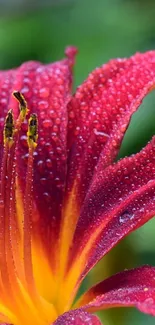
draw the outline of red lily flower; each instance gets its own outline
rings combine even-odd
[[[16,325],[83,324],[97,325],[101,323],[91,312],[101,309],[117,306],[134,306],[143,312],[155,315],[155,268],[150,266],[122,272],[94,286],[74,304],[74,299],[82,280],[93,266],[113,247],[125,236],[148,221],[155,213],[155,138],[139,153],[114,163],[117,154],[132,114],[136,111],[142,100],[155,86],[155,51],[135,55],[128,59],[113,60],[92,72],[87,79],[77,90],[72,98],[71,93],[72,69],[76,50],[69,47],[66,51],[67,59],[52,64],[44,65],[37,62],[27,62],[17,69],[0,72],[0,108],[1,148],[0,152],[1,166],[0,199],[0,321]],[[12,91],[15,98],[11,97]]]

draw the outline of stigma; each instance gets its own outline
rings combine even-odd
[[[42,298],[38,292],[35,281],[33,269],[32,250],[32,234],[33,224],[32,220],[33,206],[33,167],[34,153],[37,146],[38,134],[38,121],[36,113],[29,115],[29,110],[24,96],[18,91],[14,91],[13,96],[18,101],[19,107],[19,114],[17,119],[15,120],[13,112],[10,108],[8,112],[5,121],[3,132],[3,141],[4,145],[0,173],[0,289],[1,295],[0,300],[0,322],[12,323],[15,325],[25,325],[29,324],[44,325],[48,324],[54,320],[57,316],[54,307]],[[25,188],[24,193],[20,191],[19,176],[17,166],[17,156],[20,132],[22,124],[27,118],[28,122],[28,127],[26,135],[28,148],[28,154],[27,171],[25,177]]]

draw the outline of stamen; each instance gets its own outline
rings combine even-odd
[[[7,115],[5,124],[4,129],[4,146],[7,151],[7,166],[6,175],[7,179],[6,190],[6,203],[5,220],[8,220],[8,228],[5,224],[6,236],[8,239],[8,245],[6,245],[6,251],[9,246],[8,253],[14,262],[14,268],[17,273],[22,273],[22,269],[20,265],[21,265],[19,257],[19,231],[17,222],[16,207],[16,197],[15,193],[16,189],[16,152],[15,154],[19,133],[20,129],[19,125],[15,130],[15,125],[12,110],[10,110]],[[10,255],[12,252],[12,256]]]
[[[5,235],[6,223],[5,216],[6,196],[6,187],[7,167],[8,147],[7,145],[7,149],[5,145],[4,149],[2,162],[1,169],[1,180],[0,199],[0,257],[1,273],[2,283],[5,288],[6,285],[6,290],[9,290],[10,288],[10,284],[7,266],[6,258],[6,254],[5,245],[6,247],[5,239]]]
[[[31,248],[32,242],[32,208],[33,172],[33,157],[34,151],[37,145],[38,131],[38,124],[36,115],[32,114],[29,120],[27,136],[27,140],[29,149],[29,154],[26,179],[26,187],[24,199],[24,219],[23,238],[21,235],[18,223],[17,212],[17,205],[16,200],[18,199],[16,194],[17,180],[16,160],[17,156],[16,153],[20,129],[23,122],[28,111],[27,104],[22,94],[18,92],[14,92],[13,95],[18,100],[20,111],[19,116],[15,122],[12,111],[12,110],[9,111],[6,117],[3,134],[4,140],[4,148],[1,168],[0,189],[0,276],[0,283],[1,299],[4,305],[9,312],[6,312],[12,321],[14,323],[23,324],[28,324],[30,316],[33,324],[37,323],[38,325],[45,324],[51,321],[52,317],[56,318],[56,312],[54,307],[52,304],[48,305],[40,296],[37,291],[33,275],[32,256]],[[27,308],[31,314],[31,317],[28,313],[24,314]],[[24,264],[23,261],[21,255],[24,256]],[[20,245],[22,245],[22,254]]]
[[[0,199],[1,203],[0,210],[0,227],[1,231],[0,236],[0,254],[1,274],[3,295],[6,305],[10,305],[10,309],[14,308],[17,302],[20,306],[20,290],[19,285],[17,281],[17,268],[19,273],[20,268],[18,268],[20,259],[18,243],[18,231],[16,211],[15,194],[16,174],[15,163],[16,155],[15,153],[18,140],[19,133],[24,114],[21,110],[15,126],[12,110],[10,110],[7,115],[5,122],[3,135],[4,139],[4,148],[1,169],[1,178]],[[20,275],[19,278],[21,280]]]
[[[18,291],[18,286],[16,278],[15,266],[14,261],[14,254],[11,235],[14,233],[15,229],[11,229],[10,222],[11,218],[10,213],[10,194],[11,188],[13,160],[14,156],[12,152],[14,142],[13,140],[14,132],[14,121],[12,111],[9,111],[6,118],[3,135],[4,135],[4,148],[2,164],[1,169],[1,190],[0,192],[1,202],[3,202],[3,205],[1,205],[0,216],[0,224],[1,232],[0,243],[1,271],[2,287],[1,289],[3,293],[3,298],[5,302],[6,300],[6,304],[10,309],[16,306],[17,291],[15,293],[12,287],[12,283],[14,282],[16,288]],[[11,301],[10,296],[12,296],[13,301]],[[9,291],[9,296],[7,295]]]
[[[33,275],[32,256],[31,248],[32,226],[32,198],[33,182],[32,184],[33,176],[33,157],[34,151],[37,145],[38,131],[38,127],[37,116],[34,114],[32,114],[29,120],[28,126],[27,139],[28,144],[29,148],[28,165],[27,167],[26,186],[24,205],[24,262],[25,276],[27,284],[29,290],[34,293],[35,288]]]
[[[10,110],[7,115],[6,118],[5,122],[3,135],[4,137],[4,149],[2,162],[1,171],[1,184],[0,199],[1,203],[0,210],[0,227],[1,231],[0,242],[0,255],[1,273],[2,281],[7,288],[7,289],[11,290],[9,277],[8,272],[7,264],[6,251],[6,229],[8,229],[8,222],[6,213],[7,203],[7,181],[8,175],[7,177],[8,164],[9,148],[12,146],[13,142],[14,123],[12,111]]]
[[[29,120],[29,126],[27,134],[28,138],[28,144],[29,148],[31,147],[35,148],[37,146],[38,132],[38,123],[36,114],[32,114]]]
[[[37,144],[38,134],[38,122],[36,114],[32,114],[29,119],[28,124],[27,141],[29,149],[26,180],[26,187],[24,201],[24,263],[25,277],[28,291],[33,299],[33,301],[39,310],[41,316],[49,322],[51,313],[56,313],[54,306],[51,303],[49,307],[47,303],[46,305],[40,296],[39,296],[37,291],[33,273],[32,254],[32,212],[33,208],[32,204],[33,178],[33,168],[34,152],[36,148]],[[49,320],[48,320],[48,314],[49,314]]]
[[[30,117],[28,125],[27,139],[29,151],[26,180],[26,187],[23,206],[24,210],[24,223],[23,230],[19,229],[17,213],[17,205],[16,200],[18,200],[16,186],[17,188],[17,170],[16,166],[18,140],[22,123],[28,111],[27,104],[22,94],[14,91],[13,95],[18,100],[20,111],[19,116],[15,122],[11,109],[6,117],[3,134],[4,140],[4,148],[1,168],[0,189],[0,283],[1,299],[4,305],[9,312],[13,323],[25,325],[29,323],[30,316],[32,323],[40,325],[48,323],[57,316],[54,306],[45,302],[39,295],[34,281],[32,259],[32,208],[33,198],[32,194],[33,186],[33,158],[35,149],[37,145],[38,133],[38,124],[37,117],[34,113]],[[26,308],[32,314],[25,313]],[[23,234],[23,238],[20,232],[20,230]],[[24,257],[24,264],[22,257]],[[18,321],[16,321],[16,314]]]
[[[27,103],[23,95],[18,91],[14,91],[13,94],[13,95],[18,102],[19,104],[20,113],[18,118],[17,121],[17,125],[25,120],[26,114],[27,116],[28,110]]]
[[[9,224],[10,244],[11,244],[14,261],[15,267],[15,271],[17,275],[20,280],[24,281],[24,274],[21,260],[20,256],[21,256],[20,250],[20,246],[21,238],[19,227],[17,218],[16,203],[16,182],[17,178],[16,165],[16,157],[14,154],[14,158],[13,156],[11,160],[9,156],[8,167],[8,183],[9,181],[8,188],[9,186],[8,195],[9,209],[8,213],[9,217]]]
[[[10,148],[13,143],[14,129],[14,120],[12,110],[10,110],[7,115],[6,118],[4,129],[4,146],[6,146],[6,144],[8,144]]]

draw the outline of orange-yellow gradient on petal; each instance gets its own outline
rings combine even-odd
[[[0,281],[1,291],[0,304],[1,308],[0,321],[19,325],[34,324],[38,325],[49,324],[57,318],[58,313],[53,303],[56,295],[57,285],[55,279],[56,265],[56,240],[61,217],[61,209],[66,173],[66,142],[67,104],[71,96],[71,83],[72,79],[71,72],[76,51],[73,47],[66,51],[67,59],[46,66],[36,62],[30,62],[22,65],[19,69],[5,72],[2,79],[2,73],[0,73],[0,88],[8,91],[7,102],[0,100],[6,106],[0,111],[1,117],[1,142],[5,146],[0,149],[1,163],[0,204],[0,262],[1,276]],[[15,99],[10,98],[12,90]],[[11,87],[8,89],[8,82]],[[51,200],[54,195],[55,199]]]
[[[27,62],[17,69],[0,72],[0,202],[0,322],[16,325],[24,325],[79,324],[101,324],[97,318],[87,313],[102,308],[108,308],[114,306],[134,306],[142,311],[155,315],[155,284],[153,279],[155,272],[154,267],[149,267],[132,270],[128,273],[118,274],[114,278],[106,280],[91,289],[74,304],[77,292],[82,281],[92,267],[125,236],[142,225],[155,215],[155,138],[139,153],[114,163],[122,140],[132,115],[138,108],[143,98],[155,87],[155,51],[137,54],[130,58],[113,60],[92,72],[87,79],[77,90],[75,95],[71,95],[72,79],[72,71],[76,49],[70,46],[66,51],[66,58],[55,63],[44,65],[37,62]],[[125,282],[121,283],[121,275]],[[117,290],[118,282],[121,290]],[[76,308],[80,310],[68,311]]]
[[[56,318],[57,314],[53,305],[48,303],[39,293],[36,288],[33,269],[34,260],[32,260],[32,203],[33,157],[34,151],[37,145],[38,129],[38,124],[36,115],[32,114],[28,121],[27,141],[29,150],[26,179],[25,196],[18,204],[19,210],[16,206],[16,201],[18,201],[18,193],[20,190],[18,184],[18,176],[16,173],[16,155],[17,145],[21,124],[26,116],[27,110],[24,102],[25,113],[23,115],[23,108],[21,104],[23,97],[18,93],[20,97],[20,111],[18,119],[15,121],[11,109],[7,114],[5,122],[3,135],[4,139],[4,148],[1,168],[0,213],[0,256],[1,278],[1,302],[2,312],[6,317],[2,315],[1,321],[12,322],[15,324],[26,324],[28,323],[45,324]],[[29,314],[25,314],[25,308],[29,308]],[[38,307],[40,310],[40,315],[38,315]],[[20,227],[23,220],[23,228]],[[23,212],[19,217],[19,213]]]

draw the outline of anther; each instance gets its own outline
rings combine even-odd
[[[4,137],[4,145],[8,144],[9,146],[10,147],[11,147],[13,143],[14,129],[14,120],[12,110],[9,110],[9,111],[6,117],[4,128],[4,133],[3,131]]]
[[[29,119],[28,124],[27,140],[28,144],[29,147],[34,148],[37,146],[38,132],[38,123],[37,116],[36,114],[32,114]]]
[[[18,91],[14,91],[13,94],[13,95],[18,102],[19,104],[20,114],[20,118],[23,122],[28,112],[27,102],[26,101],[23,95]]]

